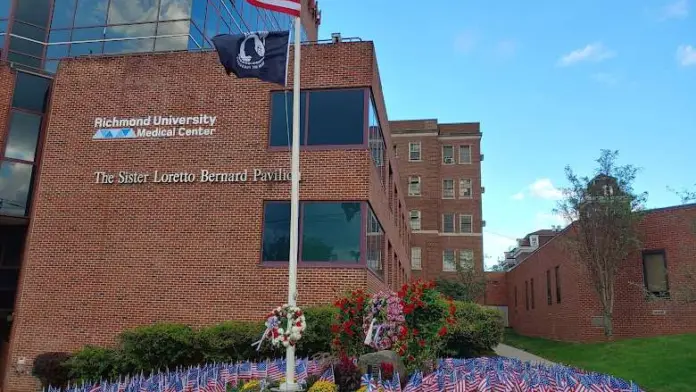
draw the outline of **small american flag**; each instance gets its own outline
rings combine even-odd
[[[299,17],[301,9],[301,0],[247,0],[250,4],[260,8],[263,8],[291,15],[295,17]]]
[[[404,389],[404,392],[417,392],[420,388],[422,384],[423,380],[422,373],[418,372],[416,372],[411,378]]]
[[[247,380],[251,379],[252,375],[252,372],[251,365],[247,360],[246,362],[240,363],[238,366],[238,378],[241,380]]]
[[[261,379],[266,378],[267,374],[267,363],[265,362],[261,362],[259,363],[255,363],[251,365],[251,377],[257,379]]]
[[[335,378],[334,373],[333,366],[329,366],[324,372],[321,376],[320,379],[322,381],[327,381],[333,383],[335,383]]]
[[[319,366],[319,362],[315,359],[311,360],[307,360],[308,375],[312,376],[317,375],[321,372],[321,367]]]
[[[274,381],[279,381],[285,374],[286,369],[285,362],[281,360],[273,360],[268,366],[267,377]]]
[[[295,367],[296,377],[298,381],[303,381],[307,379],[308,377],[307,366],[306,361],[302,360],[299,360]]]

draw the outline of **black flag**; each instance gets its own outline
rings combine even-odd
[[[254,32],[234,35],[222,34],[213,37],[213,43],[218,53],[220,60],[228,75],[233,73],[239,78],[255,78],[265,81],[285,85],[287,76],[288,45],[290,35],[289,31],[273,31],[269,32]]]

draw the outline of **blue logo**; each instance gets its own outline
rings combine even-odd
[[[121,139],[136,138],[136,134],[133,128],[106,128],[102,129],[98,129],[94,134],[93,139]]]

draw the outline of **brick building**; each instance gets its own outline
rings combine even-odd
[[[390,121],[390,127],[400,170],[400,181],[403,189],[407,191],[405,208],[408,212],[411,230],[411,266],[415,275],[429,279],[440,277],[452,277],[457,263],[483,271],[482,206],[483,189],[481,175],[481,164],[482,160],[480,123],[438,124],[437,120],[411,120],[406,121]]]
[[[632,255],[623,262],[615,281],[615,306],[613,316],[613,330],[615,338],[639,337],[692,332],[696,330],[696,204],[648,210],[639,227],[643,245],[642,251]],[[597,295],[585,270],[574,262],[562,240],[571,233],[566,229],[551,238],[505,274],[506,303],[511,327],[521,334],[570,341],[599,341],[604,339],[602,314]],[[489,285],[487,293],[491,305],[501,305],[502,299],[500,288]],[[491,273],[489,279],[495,279]]]

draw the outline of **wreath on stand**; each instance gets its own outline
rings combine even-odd
[[[366,337],[364,342],[365,344],[378,350],[389,350],[398,342],[403,332],[405,320],[402,301],[396,293],[380,292],[372,297],[368,304],[363,323],[363,327]]]
[[[282,345],[285,347],[293,346],[301,339],[306,328],[306,320],[302,311],[299,307],[286,304],[273,310],[267,317],[265,324],[266,328],[260,340],[253,344],[259,350],[264,339],[269,339],[274,348]]]

